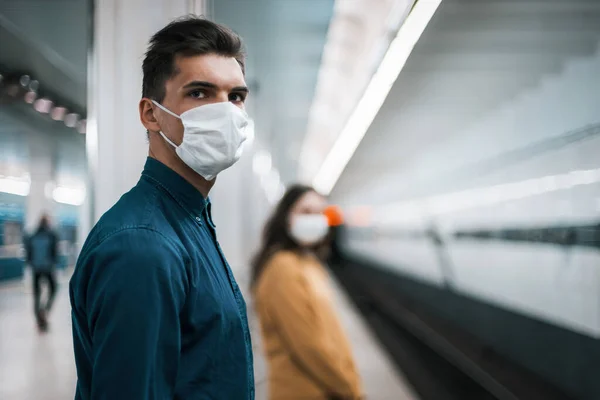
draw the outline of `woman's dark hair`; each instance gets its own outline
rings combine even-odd
[[[312,187],[303,185],[292,185],[286,192],[276,207],[273,213],[266,223],[263,232],[262,241],[260,249],[255,256],[251,264],[252,268],[252,286],[255,286],[266,264],[272,255],[278,251],[286,250],[291,251],[301,251],[301,246],[289,235],[289,215],[292,208],[303,195],[309,192],[316,192]],[[325,241],[313,249],[318,256],[324,256],[325,250],[329,245]]]

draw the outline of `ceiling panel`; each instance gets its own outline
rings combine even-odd
[[[253,115],[256,120],[257,141],[267,147],[272,154],[274,163],[286,183],[295,179],[297,161],[308,118],[309,109],[312,102],[322,55],[330,20],[333,14],[334,0],[214,0],[212,7],[212,16],[218,22],[226,24],[241,35],[247,47],[248,56],[247,79],[253,89]]]
[[[51,92],[55,99],[61,100],[69,106],[79,108],[81,113],[86,107],[87,59],[91,30],[91,0],[74,0],[24,0],[14,1],[0,0],[0,68],[15,73],[28,73],[40,82],[40,89]]]
[[[561,73],[570,60],[590,57],[596,53],[600,37],[600,1],[561,0],[543,1],[531,0],[515,1],[489,0],[485,2],[470,0],[444,0],[418,43],[363,140],[334,189],[333,196],[366,199],[383,179],[390,176],[398,176],[431,149],[443,146],[457,133],[490,111],[513,100],[522,93],[543,84],[544,80]],[[397,196],[402,196],[402,184],[398,182]],[[380,201],[393,201],[397,199],[387,198]]]
[[[49,95],[57,103],[79,113],[84,113],[86,108],[87,60],[88,46],[91,33],[91,0],[20,0],[16,1],[0,0],[0,72],[7,74],[28,74],[40,82],[40,95]],[[48,143],[48,151],[54,157],[57,173],[72,175],[82,178],[85,174],[85,137],[65,125],[35,111],[21,99],[13,99],[3,96],[0,114],[0,162],[5,168],[17,166],[28,170],[29,158],[28,144],[31,140]]]

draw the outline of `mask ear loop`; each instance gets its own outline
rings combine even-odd
[[[181,119],[181,117],[166,108],[159,103],[154,100],[151,100],[153,104],[154,104],[159,108],[165,112],[179,119]],[[172,147],[177,148],[178,146],[174,143],[161,131],[159,131],[159,133],[167,143],[169,143]]]
[[[162,110],[175,117],[179,119],[181,119],[182,118],[178,115],[169,110],[162,105],[156,101],[155,100],[151,100],[152,102],[153,103]]]
[[[159,131],[159,133],[167,143],[171,145],[172,147],[177,148],[179,147],[174,143],[161,131]]]

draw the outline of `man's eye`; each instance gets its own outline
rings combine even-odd
[[[189,96],[193,98],[200,99],[202,99],[206,97],[206,94],[201,90],[194,90],[190,92],[189,91]]]
[[[232,102],[244,102],[246,97],[247,96],[237,93],[232,93],[234,94],[230,94],[229,99]]]

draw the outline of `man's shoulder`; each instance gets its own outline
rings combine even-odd
[[[152,271],[164,271],[165,273],[177,266],[185,267],[189,259],[188,253],[177,236],[173,234],[173,228],[167,224],[160,222],[161,211],[149,201],[136,202],[129,199],[129,193],[122,197],[116,205],[104,214],[91,231],[79,255],[74,273],[71,282],[77,285],[88,280],[93,275],[97,277],[110,275],[114,273],[131,274],[139,273],[145,275]]]
[[[146,184],[140,183],[127,193],[122,196],[115,205],[108,210],[99,220],[90,233],[86,244],[88,248],[94,248],[100,245],[108,239],[115,236],[123,240],[142,236],[146,245],[150,245],[153,241],[166,241],[176,245],[178,239],[164,213],[164,204],[160,200],[161,194],[157,188]]]

